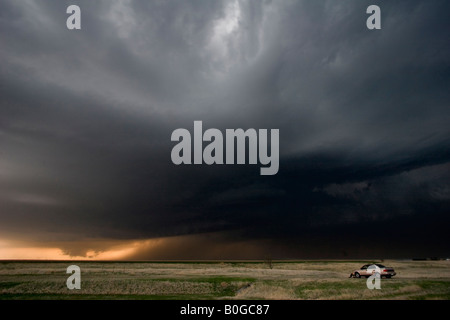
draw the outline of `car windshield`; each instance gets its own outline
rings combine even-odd
[[[376,264],[376,266],[378,266],[380,268],[385,268],[385,266],[381,264]]]

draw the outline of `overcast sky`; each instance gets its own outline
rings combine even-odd
[[[31,247],[57,247],[69,255],[80,256],[108,249],[111,244],[160,239],[159,245],[143,245],[126,259],[189,259],[262,258],[268,255],[278,258],[325,258],[450,256],[450,55],[448,15],[450,4],[448,0],[367,1],[363,0],[233,1],[102,1],[0,0],[0,241],[25,243]],[[259,165],[175,166],[171,160],[171,133],[179,127],[193,131],[193,121],[202,120],[204,128],[280,129],[280,168],[277,176],[259,176]],[[381,6],[382,30],[368,30],[366,8],[373,3]],[[66,29],[66,8],[73,3],[81,7],[81,30]]]

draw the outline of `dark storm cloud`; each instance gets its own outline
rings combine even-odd
[[[366,234],[387,230],[383,222],[402,221],[397,234],[414,235],[410,232],[432,218],[436,226],[447,224],[450,205],[448,175],[450,159],[449,101],[450,51],[448,40],[447,1],[341,1],[12,1],[0,3],[0,216],[2,237],[49,241],[97,238],[130,239],[218,233],[223,235],[213,243],[240,241],[274,241],[273,249],[314,238],[323,249],[342,235],[342,247]],[[205,128],[280,128],[280,171],[276,176],[262,177],[255,166],[174,166],[170,161],[171,131],[182,127],[192,130],[194,120],[202,120]],[[82,30],[70,31],[65,28],[66,7],[77,3],[82,9]],[[382,9],[382,31],[369,31],[365,26],[367,5],[378,4]],[[448,242],[434,239],[448,253]],[[433,235],[432,224],[421,235]],[[285,250],[294,256],[299,251]]]

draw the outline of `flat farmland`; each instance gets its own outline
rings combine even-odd
[[[272,261],[272,268],[265,262],[120,262],[64,261],[53,262],[37,261],[0,261],[0,299],[98,299],[102,300],[121,299],[225,299],[304,300],[316,300],[320,299],[335,300],[398,299],[406,300],[441,299],[450,300],[450,261],[421,261],[389,260],[384,262],[376,261]],[[381,279],[381,290],[368,290],[365,279],[348,278],[351,272],[366,263],[381,263],[395,268],[397,275],[391,279]],[[69,290],[66,285],[66,280],[71,275],[66,273],[67,266],[75,264],[81,268],[81,290]]]

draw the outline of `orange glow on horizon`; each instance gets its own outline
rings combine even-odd
[[[66,253],[60,248],[51,246],[47,247],[33,247],[28,244],[26,245],[15,244],[4,240],[0,240],[0,260],[122,260],[134,253],[137,250],[143,246],[147,246],[153,242],[158,242],[158,240],[125,241],[121,244],[117,245],[117,243],[106,249],[101,251],[88,250],[84,256],[80,255],[70,255]]]

